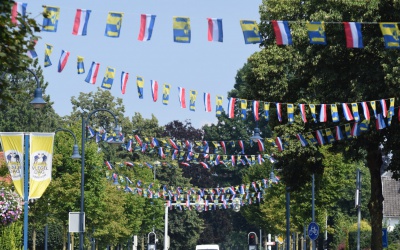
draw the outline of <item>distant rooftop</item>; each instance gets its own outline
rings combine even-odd
[[[383,216],[388,217],[400,217],[400,181],[395,181],[397,180],[392,179],[392,173],[390,172],[386,172],[381,176],[382,182],[382,190],[384,199],[383,206]]]

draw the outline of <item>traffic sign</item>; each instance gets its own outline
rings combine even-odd
[[[388,248],[388,237],[387,228],[382,228],[382,247],[384,248]]]
[[[315,240],[318,238],[319,234],[319,227],[317,223],[313,222],[311,222],[308,227],[308,235],[310,239],[314,241]]]

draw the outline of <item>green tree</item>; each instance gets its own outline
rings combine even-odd
[[[235,87],[235,93],[242,98],[283,103],[304,103],[308,104],[329,103],[346,103],[366,101],[392,97],[398,98],[397,90],[399,73],[398,66],[399,51],[385,49],[382,42],[382,35],[378,25],[363,25],[364,49],[346,49],[343,29],[339,23],[347,20],[375,22],[390,22],[398,19],[399,2],[389,1],[346,1],[308,2],[286,1],[264,1],[260,8],[261,20],[260,27],[264,40],[261,51],[254,54],[248,59],[247,66],[243,67],[239,76],[241,80]],[[380,172],[382,161],[382,144],[384,152],[398,149],[397,122],[392,122],[391,126],[384,130],[372,129],[356,139],[335,143],[335,149],[340,150],[348,156],[364,159],[371,176],[371,195],[368,206],[371,217],[371,248],[381,250],[382,206],[383,199]],[[317,129],[333,127],[335,124],[308,123],[304,125],[297,116],[295,123],[288,127],[286,119],[279,125],[273,114],[270,124],[276,135],[290,135],[285,140],[290,146],[279,154],[279,164],[282,168],[285,183],[295,190],[299,188],[312,173],[321,174],[323,170],[321,153],[314,147],[301,147],[294,137],[295,134],[313,131]],[[269,20],[292,20],[291,27],[294,45],[279,47],[275,44],[273,31]],[[327,46],[310,45],[304,23],[311,20],[326,21]],[[396,158],[391,161],[390,168],[399,174],[399,162]],[[382,110],[379,104],[377,110]]]

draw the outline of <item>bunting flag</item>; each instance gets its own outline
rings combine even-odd
[[[121,74],[121,93],[124,94],[126,93],[126,88],[129,76],[129,73],[127,72],[122,71]]]
[[[313,145],[317,145],[318,143],[318,142],[315,138],[311,132],[307,132],[306,134],[307,138]]]
[[[370,119],[370,115],[368,106],[367,102],[363,102],[361,103],[363,110],[364,118],[369,121]]]
[[[240,24],[243,32],[245,44],[252,44],[261,43],[262,41],[261,35],[259,31],[258,25],[257,25],[256,21],[248,20],[240,20]]]
[[[195,90],[190,90],[190,99],[189,110],[191,111],[195,111],[195,104],[197,97],[197,91]]]
[[[317,140],[320,145],[324,145],[325,143],[322,132],[321,130],[317,130],[316,132],[316,136]]]
[[[385,48],[389,49],[393,48],[395,49],[399,49],[400,47],[399,36],[399,32],[398,28],[397,23],[380,23],[379,25],[384,38]]]
[[[377,113],[376,125],[376,129],[379,130],[386,128],[386,125],[384,119],[383,114],[379,113],[378,115]]]
[[[105,36],[110,37],[117,38],[120,36],[120,32],[122,24],[122,20],[124,13],[116,12],[109,12],[107,18],[105,33]]]
[[[40,198],[47,188],[51,181],[52,169],[52,161],[53,153],[54,137],[55,133],[30,133],[30,149],[29,156],[30,154],[29,185],[29,199],[35,199]]]
[[[180,106],[182,108],[186,108],[186,99],[185,88],[179,87],[178,86],[178,91]]]
[[[241,154],[244,154],[245,153],[244,144],[242,140],[239,140],[238,143],[241,149]]]
[[[110,90],[112,87],[113,81],[115,77],[115,68],[107,67],[106,70],[101,87],[105,89]]]
[[[255,121],[259,121],[259,101],[253,100],[252,105],[253,114],[254,118]]]
[[[221,115],[223,111],[223,97],[221,95],[217,95],[216,98],[216,115],[217,117],[221,116]]]
[[[385,117],[386,119],[387,115],[387,110],[386,101],[385,99],[381,99],[380,101],[382,110],[382,114],[384,118]]]
[[[169,101],[170,89],[170,84],[163,84],[163,94],[162,101],[163,105],[168,105]]]
[[[304,123],[307,123],[306,112],[305,104],[299,104],[300,111],[301,117]]]
[[[91,12],[91,10],[81,9],[77,9],[74,21],[73,29],[72,33],[73,35],[77,35],[86,36],[87,34],[87,28]]]
[[[0,132],[0,140],[4,155],[4,159],[5,161],[15,188],[15,191],[22,197],[24,197],[24,152],[24,133],[18,132]]]
[[[343,22],[345,31],[346,39],[346,44],[347,48],[363,48],[363,43],[361,29],[361,24],[357,22]]]
[[[316,108],[314,104],[309,104],[309,106],[313,119],[315,123],[317,123],[316,110]]]
[[[166,157],[162,147],[159,147],[158,152],[159,150],[159,156],[164,159],[166,158],[164,157]]]
[[[345,124],[345,134],[347,138],[351,138],[351,128],[350,124]]]
[[[70,52],[62,50],[61,55],[59,61],[58,67],[58,71],[59,73],[62,72],[67,63],[70,53]]]
[[[343,139],[343,135],[341,131],[340,126],[335,126],[335,138],[338,142],[339,141]]]
[[[307,22],[306,26],[307,28],[308,33],[310,42],[310,44],[317,44],[326,45],[326,40],[325,27],[324,22]]]
[[[139,42],[140,41],[149,41],[151,38],[155,22],[156,16],[156,15],[145,14],[141,14],[140,23],[140,29],[138,37]]]
[[[42,31],[52,32],[56,32],[57,30],[59,16],[60,12],[60,7],[44,6],[43,15],[43,20]]]
[[[113,168],[113,167],[109,161],[105,161],[105,164],[108,170],[112,170]]]
[[[221,141],[220,143],[223,153],[226,154],[226,146],[224,141]]]
[[[264,102],[264,113],[266,121],[269,121],[269,113],[270,103],[268,102]]]
[[[141,76],[137,76],[137,81],[136,79],[137,87],[138,95],[139,99],[143,99],[143,94],[144,80]]]
[[[369,130],[370,122],[369,120],[364,120],[360,123],[359,124],[359,131],[361,132],[365,132]]]
[[[80,56],[77,56],[77,72],[78,74],[82,74],[85,73],[84,62],[84,57]]]
[[[331,129],[327,128],[326,130],[325,128],[325,135],[328,143],[332,143],[335,142],[335,138],[333,136]]]
[[[377,115],[376,102],[374,101],[370,101],[370,104],[374,114],[375,119],[377,119]]]
[[[390,103],[388,115],[388,124],[390,127],[392,119],[394,116],[394,105],[395,99],[393,98],[391,98],[389,99]]]
[[[276,103],[277,115],[278,121],[281,122],[282,122],[282,116],[281,103]]]
[[[246,99],[242,99],[240,100],[241,114],[242,120],[245,120],[247,117],[247,101]]]
[[[32,49],[27,51],[27,53],[28,57],[33,58],[31,59],[37,58],[37,51],[36,53],[35,48],[37,41],[38,40],[31,40],[32,48]]]
[[[276,44],[279,45],[292,45],[292,38],[290,30],[288,21],[278,21],[272,20],[274,21],[271,21],[274,31],[276,38]]]
[[[203,94],[204,100],[205,113],[206,112],[211,112],[211,97],[210,93],[205,93]]]
[[[354,137],[359,136],[359,131],[360,131],[359,127],[359,123],[357,122],[356,121],[353,125],[352,129],[351,130],[351,136]]]
[[[345,117],[347,121],[350,121],[354,119],[350,110],[347,104],[348,103],[342,103],[343,112]]]
[[[191,39],[191,35],[190,18],[188,17],[173,17],[173,32],[174,42],[181,43],[190,43]]]
[[[275,142],[277,146],[279,151],[283,151],[284,149],[282,142],[280,138],[281,137],[276,137]]]
[[[87,76],[85,80],[88,83],[95,84],[97,79],[97,75],[99,70],[100,64],[95,62],[92,62],[92,64]]]
[[[321,122],[325,122],[327,121],[327,117],[326,104],[321,104],[320,107],[321,105],[320,110],[320,117],[319,121]]]
[[[45,44],[45,54],[44,63],[44,67],[48,67],[52,65],[50,58],[51,53],[52,55],[53,46],[49,44]]]
[[[304,138],[304,136],[298,133],[299,134],[296,134],[297,139],[298,139],[303,147],[308,145],[308,144],[307,140]]]
[[[358,110],[358,104],[356,103],[351,103],[352,110],[353,114],[353,117],[356,122],[359,122],[360,120],[360,116]]]
[[[332,121],[335,122],[339,122],[339,118],[337,106],[336,104],[331,104],[331,111]]]
[[[150,80],[151,88],[151,92],[153,101],[156,102],[158,99],[158,82],[154,80]]]
[[[236,98],[231,97],[230,99],[229,97],[228,108],[228,118],[229,118],[233,119],[234,117],[234,110],[236,99]]]
[[[18,22],[18,17],[20,17],[24,18],[26,15],[26,13],[27,3],[18,2],[14,2],[11,11],[11,22],[14,24],[20,24],[19,20]]]
[[[222,19],[216,18],[207,18],[208,26],[208,41],[223,42],[223,32]]]
[[[265,151],[264,144],[259,138],[257,141],[259,149],[260,152],[264,152]]]
[[[290,103],[288,103],[287,106],[288,122],[290,124],[292,124],[294,121],[294,105]]]

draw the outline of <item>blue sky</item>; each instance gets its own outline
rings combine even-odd
[[[44,65],[44,49],[46,43],[53,45],[53,52],[51,56],[52,66],[44,68],[44,76],[49,85],[46,91],[54,102],[54,110],[62,116],[67,115],[72,111],[71,97],[78,97],[80,92],[89,93],[100,87],[107,66],[116,68],[116,75],[111,92],[113,96],[122,98],[126,109],[125,115],[131,117],[138,111],[145,118],[150,118],[153,113],[161,126],[173,120],[182,120],[190,119],[193,125],[198,128],[207,123],[216,122],[215,113],[215,95],[222,95],[224,99],[223,108],[227,107],[226,93],[233,88],[236,73],[244,64],[249,56],[260,49],[258,44],[245,44],[239,20],[254,20],[259,22],[259,7],[261,0],[244,1],[240,0],[179,0],[149,1],[141,0],[131,1],[115,0],[104,1],[74,0],[63,1],[59,0],[48,1],[24,0],[28,4],[27,11],[42,25],[43,18],[40,14],[43,10],[42,5],[61,7],[57,32],[40,32],[41,39],[36,46],[40,65]],[[173,43],[172,16],[189,17],[191,22],[191,44]],[[112,38],[104,36],[107,16],[109,11],[124,12],[120,38]],[[75,13],[78,8],[91,10],[87,36],[73,36],[72,30]],[[224,43],[207,41],[207,17],[223,18]],[[138,41],[141,14],[153,14],[157,15],[151,40],[146,42]],[[196,112],[180,108],[178,96],[178,87],[185,88],[187,104],[189,99],[189,90],[197,90]],[[100,68],[96,84],[92,85],[84,81],[92,61],[100,62]],[[70,56],[67,65],[61,73],[56,72],[62,50],[70,51]],[[171,84],[171,89],[169,105],[165,106],[161,101],[163,83]],[[153,103],[150,90],[150,80],[157,80],[159,84],[159,100]],[[129,72],[129,80],[124,96],[120,90],[120,79],[121,71]],[[144,77],[144,99],[137,98],[136,76]],[[203,92],[211,93],[212,113],[204,112]],[[84,56],[86,74],[78,75],[76,67],[77,56]]]

